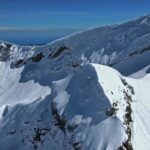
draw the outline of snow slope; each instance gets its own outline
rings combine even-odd
[[[150,131],[149,121],[150,105],[149,100],[150,96],[149,92],[150,86],[150,60],[150,45],[149,41],[150,37],[150,16],[148,15],[119,25],[106,26],[77,33],[43,46],[20,46],[1,41],[0,44],[0,144],[2,150],[8,150],[12,149],[19,150],[45,150],[49,149],[62,150],[133,150],[149,150]]]
[[[12,101],[18,101],[18,104],[10,103],[1,104],[1,138],[0,142],[4,150],[10,149],[13,146],[17,146],[19,150],[26,149],[46,149],[51,145],[50,149],[77,149],[79,148],[84,149],[109,150],[116,149],[123,145],[128,140],[129,136],[127,130],[129,126],[132,132],[132,136],[131,140],[133,144],[133,148],[138,150],[143,149],[147,150],[149,146],[149,123],[148,119],[149,109],[149,101],[148,99],[150,96],[148,92],[150,79],[149,75],[141,79],[126,78],[120,75],[118,72],[111,68],[96,64],[88,64],[90,65],[85,65],[76,72],[59,81],[54,81],[52,85],[52,95],[45,97],[34,101],[34,96],[30,102],[22,103],[12,95]],[[127,107],[131,106],[133,120],[128,124],[125,116],[127,113]],[[128,104],[128,97],[130,100],[131,105]],[[32,89],[32,93],[38,89]],[[1,98],[3,101],[3,94]]]
[[[64,127],[65,132],[69,132],[69,134],[73,134],[73,139],[77,142],[76,147],[77,148],[101,150],[111,150],[119,148],[122,144],[127,149],[132,149],[128,144],[131,142],[133,149],[139,150],[143,149],[148,150],[150,146],[149,143],[150,138],[149,131],[149,100],[150,96],[149,92],[150,86],[150,75],[146,75],[146,76],[140,79],[127,78],[121,75],[113,69],[108,67],[96,64],[90,64],[92,65],[85,66],[70,79],[70,76],[60,81],[54,82],[54,97],[53,101],[55,104],[59,114],[64,120],[66,119],[65,125],[67,124],[71,125],[73,130],[69,131]],[[67,101],[65,96],[67,92],[68,96]],[[63,109],[61,109],[61,114],[60,111],[61,106],[63,106]],[[63,92],[59,90],[63,88]],[[112,108],[116,108],[114,112]],[[61,95],[60,99],[57,98]],[[109,113],[106,111],[109,110]],[[127,144],[126,142],[130,142]]]
[[[111,66],[116,69],[120,71],[123,75],[130,75],[134,73],[135,72],[140,70],[148,65],[149,65],[150,50],[150,46],[149,42],[150,38],[150,15],[146,15],[137,19],[118,25],[99,27],[101,28],[96,28],[77,33],[73,35],[56,41],[49,44],[42,48],[50,47],[52,50],[58,48],[62,46],[66,46],[69,50],[73,59],[77,61],[79,61],[83,63],[89,62],[93,63],[97,63],[106,65]]]
[[[11,44],[11,47],[9,48],[9,44],[7,43],[8,46],[5,49],[11,49],[10,53],[7,52],[4,56],[6,56],[3,59],[9,58],[10,55],[13,60],[12,67],[17,64],[14,60],[22,60],[22,63],[16,65],[19,66],[25,64],[32,55],[40,54],[42,52],[44,56],[48,57],[49,68],[50,68],[54,71],[60,70],[60,68],[67,68],[68,66],[77,67],[82,64],[89,63],[95,63],[107,65],[112,67],[116,69],[124,75],[130,75],[140,70],[149,65],[150,50],[150,46],[149,42],[150,38],[150,15],[147,15],[122,24],[110,26],[105,26],[97,28],[91,29],[76,33],[67,37],[55,41],[43,46],[25,47],[26,46],[21,47],[16,45]],[[3,51],[1,48],[1,54]]]
[[[134,149],[141,150],[141,149],[148,150],[150,146],[149,140],[150,141],[149,123],[150,102],[149,101],[150,95],[149,91],[150,87],[150,74],[149,74],[144,77],[139,79],[132,79],[131,81],[130,77],[128,80],[134,87],[136,95],[136,100],[137,101],[133,102],[133,116],[134,120],[133,129],[133,146],[136,148]]]

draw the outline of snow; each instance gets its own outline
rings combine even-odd
[[[150,65],[147,66],[137,72],[134,73],[129,76],[129,77],[134,78],[138,78],[136,79],[141,78],[145,76],[146,76],[147,72],[148,68],[149,70]]]
[[[68,125],[71,126],[76,127],[75,132],[67,134],[72,134],[75,142],[79,143],[83,143],[84,148],[101,150],[102,149],[107,149],[109,150],[117,148],[121,146],[123,142],[127,141],[127,136],[125,132],[125,127],[123,124],[123,117],[125,113],[126,104],[125,101],[123,103],[124,96],[122,92],[123,91],[118,92],[118,87],[120,86],[121,91],[126,87],[122,83],[120,77],[121,76],[118,72],[111,68],[106,66],[95,64],[88,64],[90,65],[85,65],[78,71],[74,74],[70,80],[68,80],[68,77],[54,83],[54,87],[51,93],[55,93],[53,100],[53,102],[57,102],[57,106],[58,112],[60,112],[60,106],[63,106],[63,113],[60,113],[60,116],[65,116]],[[105,113],[106,110],[111,107],[111,106],[114,101],[115,100],[120,102],[119,106],[119,110],[116,116],[108,117]],[[64,96],[66,93],[71,96],[69,98]],[[67,98],[67,103],[63,100]],[[112,140],[115,136],[117,140]],[[113,92],[114,96],[110,93]],[[57,93],[54,92],[57,91]]]
[[[0,95],[1,93],[0,101],[0,105],[5,104],[10,104],[27,103],[31,103],[36,100],[40,98],[44,99],[45,97],[51,93],[51,89],[47,86],[42,86],[38,83],[34,83],[33,79],[28,82],[24,83],[19,82],[21,75],[22,70],[23,72],[24,67],[22,67],[18,69],[12,69],[9,67],[9,63],[0,62],[0,69],[1,67],[0,76],[1,77],[0,84]]]
[[[102,87],[111,105],[117,101],[118,103],[118,110],[115,117],[104,118],[101,120],[95,122],[95,118],[88,113],[88,110],[85,109],[86,114],[80,110],[84,110],[84,105],[88,104],[89,100],[87,100],[82,104],[82,106],[77,93],[73,93],[68,92],[66,93],[70,93],[69,103],[65,105],[64,114],[67,118],[68,115],[69,125],[75,125],[79,126],[78,131],[74,136],[76,142],[82,141],[85,148],[101,150],[102,149],[110,150],[115,149],[120,146],[127,140],[127,135],[125,129],[126,128],[123,124],[124,120],[124,116],[126,113],[126,109],[127,105],[125,99],[124,101],[124,96],[123,92],[124,90],[128,91],[128,88],[122,83],[121,78],[125,79],[130,86],[132,86],[135,91],[135,95],[132,96],[132,101],[133,101],[131,105],[133,114],[132,115],[133,119],[132,128],[132,133],[133,131],[132,138],[133,148],[139,150],[143,149],[148,150],[150,133],[149,132],[149,115],[150,109],[149,111],[150,106],[149,99],[150,95],[148,91],[150,88],[150,76],[148,75],[140,79],[135,79],[127,77],[122,76],[119,72],[109,67],[101,65],[95,64],[91,64],[91,66],[87,66],[88,70],[84,65],[82,69],[85,71],[81,71],[76,79],[73,76],[68,85],[69,87],[64,86],[66,90],[72,88],[78,89],[78,85],[77,87],[72,80],[79,84],[79,88],[84,87],[82,83],[87,83],[83,80],[90,80],[96,79],[97,81]],[[90,73],[90,72],[95,70],[97,75],[97,79]],[[78,101],[75,101],[71,98],[72,94],[77,95],[73,98],[78,99]],[[97,94],[95,87],[91,87],[94,89],[93,93]],[[92,111],[92,102],[90,105],[88,108]],[[80,92],[80,97],[82,97],[82,101],[85,99]],[[61,94],[60,87],[56,86]],[[80,81],[78,76],[83,77]],[[84,89],[85,94],[91,92],[91,91],[86,92]],[[99,105],[96,101],[93,104]],[[74,108],[78,109],[74,113]],[[90,67],[94,66],[94,70]],[[60,98],[58,101],[61,103]],[[102,89],[98,92],[100,93]],[[66,79],[61,80],[65,81]],[[79,102],[79,105],[76,104]],[[82,72],[86,74],[80,73]],[[72,117],[69,115],[73,115]],[[60,83],[60,81],[57,82]],[[102,100],[102,95],[101,98]],[[70,113],[71,110],[71,114]]]
[[[122,145],[122,142],[125,142],[127,138],[126,134],[125,133],[124,128],[121,122],[118,118],[114,117],[110,118],[109,118],[100,123],[95,126],[92,127],[90,132],[89,132],[87,137],[88,137],[86,141],[87,143],[85,144],[89,145],[88,148],[92,150],[112,150],[118,148],[119,148],[120,145]]]
[[[150,100],[150,76],[149,72],[150,64],[149,60],[150,56],[149,40],[150,40],[149,16],[145,16],[138,19],[118,25],[112,26],[107,26],[86,30],[58,40],[44,46],[24,47],[0,41],[0,135],[0,144],[2,150],[8,150],[12,149],[21,150],[45,150],[49,149],[64,150],[80,149],[93,150],[112,150],[117,149],[130,139],[134,150],[149,150],[150,144],[150,125],[149,121],[150,105],[149,98]],[[36,61],[31,60],[35,57],[42,52],[42,58]],[[24,63],[15,67],[15,62],[23,59]],[[127,120],[126,116],[131,114],[132,121]],[[131,131],[131,139],[127,131],[128,127]],[[128,114],[127,108],[133,110]],[[57,57],[52,57],[57,53]],[[63,49],[65,47],[68,49]]]
[[[137,81],[133,81],[135,86],[136,94],[137,99],[133,106],[134,125],[133,130],[133,145],[136,150],[142,150],[140,149],[148,150],[150,146],[150,141],[149,143],[150,137],[150,125],[149,121],[150,117],[149,118],[150,108],[150,100],[149,102],[150,94],[149,90],[150,88],[150,75],[146,75],[145,77],[138,79],[135,80]]]
[[[122,83],[120,79],[121,76],[120,73],[109,67],[96,64],[93,64],[93,65],[95,68],[97,72],[99,80],[99,82],[103,88],[105,93],[110,101],[112,105],[114,101],[115,102],[118,102],[119,108],[118,106],[119,110],[117,114],[117,115],[122,122],[123,122],[124,119],[123,116],[125,113],[126,106],[126,102],[124,100],[123,89],[125,89],[125,87]]]
[[[72,76],[73,75],[70,75],[66,78],[58,81],[54,81],[53,83],[57,93],[57,95],[54,99],[53,102],[56,103],[57,107],[56,105],[59,115],[62,115],[63,111],[64,111],[65,107],[67,104],[69,100],[70,95],[65,91],[66,87],[67,87]]]

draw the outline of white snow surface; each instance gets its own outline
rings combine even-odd
[[[19,82],[20,78],[21,75],[20,75],[24,67],[22,67],[18,69],[12,69],[9,67],[9,63],[0,62],[0,69],[1,67],[0,76],[1,80],[0,81],[0,101],[0,105],[6,104],[4,105],[11,104],[26,103],[30,103],[40,98],[44,99],[45,97],[51,93],[51,91],[50,87],[46,86],[42,86],[38,83],[34,83],[33,79],[25,83],[21,83]]]
[[[150,125],[149,121],[150,115],[149,117],[150,109],[150,100],[149,102],[150,94],[149,90],[150,88],[150,76],[149,74],[139,79],[132,79],[128,78],[128,82],[130,82],[133,86],[135,90],[136,96],[136,100],[137,101],[133,102],[133,116],[134,120],[133,129],[133,143],[134,149],[138,150],[145,149],[143,150],[148,150],[150,146],[150,132],[149,125]]]
[[[134,150],[149,150],[150,146],[150,91],[150,46],[149,42],[150,38],[150,16],[149,15],[118,25],[108,26],[92,29],[74,34],[43,46],[20,46],[0,41],[0,145],[2,150],[8,150],[12,149],[19,150],[74,150],[78,149],[85,150],[116,150],[125,144],[129,140]],[[127,129],[131,131],[131,133],[127,132]]]

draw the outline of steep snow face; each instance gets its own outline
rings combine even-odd
[[[130,75],[131,78],[141,78],[145,76],[149,73],[150,73],[150,65],[149,65],[145,67],[144,68],[137,72],[135,72],[135,73]]]
[[[136,79],[126,78],[120,75],[121,74],[109,67],[96,64],[90,64],[88,65],[84,65],[80,68],[66,77],[60,80],[52,82],[52,85],[48,85],[52,88],[51,95],[48,91],[47,97],[42,97],[34,100],[34,96],[28,99],[28,103],[20,103],[19,99],[15,99],[15,103],[2,103],[0,109],[0,124],[1,128],[0,133],[0,143],[2,146],[3,150],[7,150],[11,148],[15,145],[20,150],[36,149],[45,150],[48,148],[55,149],[84,149],[109,150],[123,148],[131,148],[138,149],[143,148],[147,150],[149,146],[149,129],[147,117],[149,110],[148,92],[149,86],[149,75],[144,78],[135,80]],[[24,97],[28,97],[27,94],[32,95],[37,88],[37,86],[27,93],[24,93]],[[38,94],[42,95],[43,91],[39,90],[35,95],[38,96]],[[22,68],[17,68],[19,75]],[[22,92],[18,92],[16,96],[22,95]],[[43,85],[39,85],[43,88],[47,88]],[[143,138],[145,143],[141,145]],[[23,84],[24,86],[30,81],[28,81]],[[35,87],[32,82],[32,87]],[[142,120],[145,123],[141,123]]]
[[[50,87],[41,85],[39,83],[35,83],[32,79],[26,82],[21,81],[22,73],[25,66],[21,64],[24,61],[20,61],[21,66],[18,66],[14,63],[18,60],[23,60],[28,59],[33,52],[31,47],[31,53],[27,47],[23,47],[19,48],[19,47],[15,45],[10,44],[8,49],[8,43],[2,43],[1,45],[0,58],[1,56],[0,67],[0,135],[1,139],[0,142],[2,150],[16,149],[16,146],[20,150],[35,149],[32,147],[36,147],[36,143],[33,142],[34,137],[38,131],[39,125],[43,129],[42,132],[48,132],[49,128],[49,124],[48,123],[50,119],[49,116],[49,105],[48,96],[50,95],[51,91]],[[55,144],[48,143],[53,147],[53,145],[55,150]],[[42,123],[38,123],[41,121],[42,119]]]
[[[141,17],[132,21],[118,25],[111,26],[107,26],[91,29],[81,32],[72,35],[50,43],[44,46],[22,47],[15,45],[7,43],[1,42],[0,47],[0,60],[4,61],[10,58],[11,60],[11,68],[19,67],[26,64],[31,61],[36,62],[42,60],[40,63],[42,62],[43,71],[48,70],[47,67],[53,72],[60,72],[65,70],[69,67],[74,69],[84,64],[89,63],[95,63],[107,65],[112,67],[116,69],[124,75],[130,75],[140,70],[149,65],[150,51],[150,22],[149,24],[150,18],[148,14],[147,16]],[[41,59],[46,58],[48,59]]]
[[[150,141],[149,123],[150,101],[149,102],[150,95],[149,91],[150,87],[150,76],[149,74],[144,77],[139,79],[134,80],[133,78],[132,80],[129,78],[127,79],[133,86],[135,90],[136,96],[136,101],[133,102],[133,116],[134,120],[133,129],[133,145],[134,149],[141,150],[141,149],[148,150],[150,146],[149,139]]]
[[[145,16],[140,18],[123,24],[112,26],[106,26],[77,33],[71,36],[58,40],[47,45],[42,48],[45,48],[50,47],[53,51],[54,49],[58,49],[62,46],[63,46],[67,47],[72,58],[77,61],[77,60],[82,63],[90,62],[91,63],[97,63],[111,66],[118,70],[124,75],[130,75],[138,71],[149,64],[150,50],[150,42],[149,44],[150,36],[150,31],[149,16]],[[130,65],[132,61],[132,65],[130,67]]]
[[[80,149],[90,149],[103,150],[105,149],[110,150],[119,148],[124,143],[126,143],[128,137],[126,133],[126,126],[123,125],[124,118],[122,117],[126,114],[125,110],[128,105],[124,99],[123,91],[127,89],[120,79],[121,75],[117,72],[112,69],[105,66],[101,66],[95,64],[91,65],[87,65],[83,66],[80,70],[73,75],[69,76],[66,78],[53,83],[52,98],[52,103],[56,110],[58,117],[56,117],[56,121],[59,126],[63,126],[62,130],[63,130],[66,136],[67,141],[70,141],[69,148]],[[110,80],[107,80],[106,76],[109,72],[110,76]],[[112,84],[116,83],[113,88]],[[115,136],[116,140],[112,140]]]
[[[29,81],[25,83],[21,82],[20,83],[21,72],[22,72],[24,67],[22,67],[18,69],[11,69],[9,65],[9,62],[5,63],[4,62],[0,62],[0,69],[1,67],[0,76],[1,80],[0,81],[0,101],[0,105],[6,104],[4,105],[11,104],[26,103],[30,103],[38,99],[43,99],[48,95],[52,92],[51,91],[50,87],[46,86],[42,86],[38,83],[36,83],[32,80]]]
[[[132,89],[132,92],[128,95],[132,95],[130,94],[133,93],[132,97],[129,98],[133,99],[130,101],[131,105],[132,113],[132,118],[131,129],[132,137],[133,149],[139,150],[144,149],[144,150],[148,150],[150,146],[149,142],[150,136],[149,128],[149,124],[150,100],[149,102],[150,95],[149,91],[150,87],[150,76],[148,73],[146,76],[145,72],[149,68],[147,67],[145,68],[134,75],[132,76],[135,76],[139,78],[139,76],[144,75],[144,77],[139,79],[137,79],[121,77],[125,82],[124,83],[129,85],[127,90],[125,91],[128,91]],[[120,107],[119,110],[125,111],[123,112],[117,112],[117,116],[122,120],[126,116],[122,115],[125,114],[126,110],[124,106],[125,104],[122,92],[120,95],[120,90],[118,91],[116,87],[120,86],[122,90],[124,87],[117,83],[121,82],[119,77],[118,79],[118,72],[115,71],[110,68],[106,67],[102,68],[104,67],[97,65],[93,65],[98,67],[96,67],[98,74],[99,72],[99,77],[102,81],[101,82],[104,88],[109,87],[109,90],[112,90],[114,96],[111,95],[109,91],[106,91],[106,95],[108,96],[110,100],[115,100],[119,101],[119,98],[122,98],[121,103],[119,103]],[[107,76],[108,72],[110,76],[114,77],[110,78]],[[120,117],[123,116],[123,118]],[[99,71],[102,70],[104,71]],[[103,80],[103,85],[102,83]]]
[[[26,103],[30,103],[38,99],[43,98],[50,94],[50,87],[46,86],[42,86],[38,83],[35,83],[34,80],[31,80],[27,82],[26,83],[21,81],[22,73],[25,67],[24,66],[22,63],[26,61],[28,59],[33,55],[33,51],[28,49],[28,47],[21,48],[11,44],[6,43],[2,43],[0,47],[0,60],[1,58],[0,65],[0,94],[1,96],[0,105],[6,104],[4,105],[11,104]],[[19,64],[19,60],[20,62],[20,67]],[[18,65],[15,63],[18,62]]]
[[[23,76],[22,72],[23,68],[7,69],[10,75],[15,74],[12,82],[12,86],[6,88],[10,92],[12,88],[12,93],[7,92],[7,98],[2,94],[1,98],[0,117],[0,142],[3,150],[7,150],[18,147],[18,150],[42,149],[45,150],[48,148],[59,150],[60,149],[96,149],[98,150],[105,149],[109,150],[118,148],[127,141],[128,137],[126,133],[126,126],[123,125],[122,119],[125,112],[120,109],[117,114],[117,109],[126,104],[125,102],[117,106],[113,106],[113,98],[109,99],[107,92],[112,94],[115,91],[109,91],[109,86],[111,85],[104,76],[110,72],[112,78],[117,82],[116,86],[120,86],[121,89],[125,87],[120,80],[120,74],[107,67],[92,64],[94,65],[85,65],[75,72],[60,80],[52,82],[52,92],[50,95],[50,89],[44,85],[40,85],[41,81],[39,79],[39,84],[28,81],[21,84],[19,79]],[[7,84],[8,80],[4,80],[3,83]],[[7,78],[7,72],[3,71]],[[117,140],[112,140],[115,136]],[[29,89],[25,88],[27,84]],[[112,109],[112,107],[118,107],[118,108]],[[20,93],[16,91],[20,89]],[[28,101],[25,101],[26,97]]]
[[[71,77],[71,80],[69,76],[62,80],[55,82],[54,83],[52,92],[53,94],[52,102],[58,112],[60,119],[57,123],[61,123],[60,120],[64,121],[63,128],[68,141],[70,136],[72,144],[75,148],[88,149],[104,150],[105,149],[109,150],[122,148],[127,149],[148,150],[150,145],[149,144],[149,103],[149,99],[150,95],[148,91],[150,87],[150,76],[146,75],[144,78],[138,79],[128,78],[123,76],[119,73],[113,69],[109,67],[96,64],[84,66],[76,73]],[[69,98],[67,98],[67,102],[63,100],[64,96],[56,101],[56,99],[62,92],[59,88],[64,89],[64,95],[69,95]],[[64,106],[63,107],[63,111],[59,114],[60,105]]]

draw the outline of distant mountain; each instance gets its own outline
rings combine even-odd
[[[43,46],[19,46],[14,44],[1,41],[0,44],[0,144],[2,150],[8,150],[12,149],[19,150],[114,150],[149,150],[150,129],[149,122],[150,103],[149,102],[150,94],[148,90],[150,89],[150,14],[120,25],[106,26],[82,31],[55,41]]]

